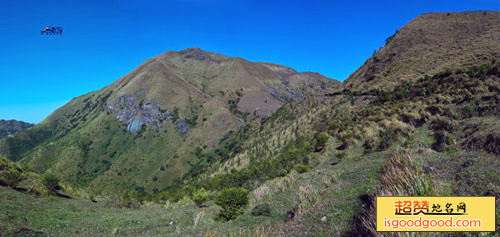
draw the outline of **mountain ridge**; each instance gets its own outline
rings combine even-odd
[[[444,69],[477,66],[476,62],[486,58],[493,59],[500,57],[500,48],[497,43],[500,36],[500,13],[496,11],[468,11],[470,12],[446,13],[429,13],[423,14],[414,19],[400,29],[393,35],[387,38],[385,45],[378,50],[360,67],[347,78],[342,84],[344,89],[362,92],[367,92],[371,90],[381,90],[393,88],[399,82],[416,79],[417,75],[433,74]]]
[[[203,51],[197,47],[180,51],[168,51],[145,61],[134,70],[102,89],[77,97],[54,112],[38,125],[18,136],[0,141],[0,152],[12,159],[29,164],[38,172],[56,172],[73,184],[84,186],[92,185],[96,189],[144,186],[150,190],[164,188],[188,170],[195,158],[193,154],[195,147],[214,147],[219,140],[248,123],[256,125],[286,103],[321,96],[340,82],[312,73],[299,73],[289,67],[273,65],[284,72],[277,73],[261,63],[254,63],[246,60]],[[128,175],[137,177],[136,184],[127,179]],[[136,160],[134,156],[148,157],[148,161]],[[145,167],[139,170],[131,170],[132,165]]]

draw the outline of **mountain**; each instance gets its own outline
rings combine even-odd
[[[27,123],[21,121],[13,120],[0,120],[0,139],[16,132],[20,130],[28,128],[32,126],[33,126],[33,124]]]
[[[358,69],[347,78],[343,84],[344,88],[353,91],[367,92],[371,90],[382,90],[393,87],[403,81],[413,80],[424,74],[430,75],[448,69],[477,66],[479,62],[489,59],[495,59],[500,57],[500,49],[498,43],[498,37],[500,33],[500,20],[499,13],[495,11],[470,11],[472,12],[449,13],[428,13],[419,16],[400,29],[386,40],[386,44],[378,50]]]
[[[339,85],[338,81],[310,72],[299,73],[288,67],[267,63],[257,63],[191,48],[179,52],[169,51],[146,61],[131,72],[104,88],[76,98],[60,108],[39,124],[13,137],[6,138],[0,142],[0,151],[12,160],[27,163],[40,173],[49,172],[56,173],[73,185],[101,190],[118,190],[139,188],[149,190],[161,190],[188,171],[197,161],[194,153],[195,149],[210,149],[231,132],[248,124],[256,124],[268,117],[286,103],[320,96]]]
[[[259,110],[268,103],[245,93],[247,89],[229,83],[224,93],[210,92],[211,85],[187,87],[182,93],[190,93],[191,99],[170,105],[168,100],[157,102],[144,99],[143,94],[153,97],[152,89],[144,90],[156,74],[147,73],[154,62],[147,61],[137,69],[104,89],[78,98],[61,108],[40,124],[1,141],[0,150],[7,151],[27,167],[32,166],[39,172],[56,173],[62,177],[62,183],[72,184],[63,191],[74,199],[65,199],[27,194],[0,186],[0,223],[0,231],[7,233],[40,233],[70,235],[104,235],[117,234],[125,236],[149,235],[188,236],[241,235],[270,236],[380,236],[375,227],[376,213],[374,209],[376,196],[496,196],[500,206],[500,118],[500,59],[496,56],[500,41],[492,42],[487,51],[471,37],[464,35],[453,40],[441,38],[440,54],[432,54],[427,50],[416,50],[411,57],[396,57],[383,64],[391,73],[378,75],[367,82],[354,75],[367,75],[363,70],[379,64],[370,59],[346,81],[339,85],[325,86],[314,84],[316,94],[312,94],[301,80],[311,77],[321,81],[323,77],[312,73],[299,74],[285,67],[264,63],[238,63],[238,76],[247,75],[247,81],[258,80],[267,86],[255,93],[269,93],[283,104],[270,114]],[[475,34],[453,26],[463,22],[483,28],[490,16],[500,20],[500,12],[441,13],[423,14],[403,28],[414,27],[414,34],[436,26],[436,31],[425,34]],[[243,123],[230,130],[214,143],[207,142],[214,127],[204,127],[203,120],[222,122],[205,111],[206,105],[194,110],[206,99],[200,91],[222,104],[217,111],[228,121],[232,116]],[[167,71],[181,78],[204,78],[194,70],[182,69],[182,58],[191,63],[190,68],[201,68],[199,62],[219,55],[203,52],[210,57],[180,51],[159,55],[173,62]],[[412,39],[401,29],[378,53]],[[462,52],[483,55],[462,60],[456,45],[475,47]],[[445,60],[441,55],[455,50],[459,56]],[[199,80],[183,79],[178,84],[194,85]],[[153,115],[166,117],[156,124],[148,119]],[[172,100],[186,95],[162,92]],[[280,80],[260,80],[268,74],[262,72],[268,72]],[[406,53],[413,44],[399,46],[399,52]],[[500,40],[500,34],[493,28],[489,37]],[[500,227],[500,211],[496,215],[496,236]],[[245,108],[244,101],[250,101],[260,105]],[[414,59],[422,60],[417,65],[404,63]],[[441,21],[447,16],[454,16],[453,21]],[[304,99],[293,97],[301,93],[309,98]],[[135,132],[136,124],[145,125]],[[421,70],[433,64],[436,68]],[[159,102],[164,106],[155,112]],[[262,111],[273,111],[270,105]],[[299,93],[286,93],[290,88]],[[183,119],[189,128],[180,125]],[[191,122],[197,114],[196,125]],[[422,43],[421,47],[435,47]],[[197,48],[186,52],[200,52]],[[171,161],[182,161],[173,166]]]

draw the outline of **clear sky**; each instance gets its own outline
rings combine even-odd
[[[422,13],[441,11],[500,10],[500,0],[485,0],[463,1],[458,0],[384,1],[344,1],[242,0],[94,0],[76,1],[2,0],[0,7],[1,36],[0,41],[0,119],[16,119],[36,123],[42,120],[57,108],[75,97],[102,88],[132,70],[145,60],[168,50],[180,50],[191,47],[199,47],[204,50],[244,58],[251,61],[264,61],[285,65],[300,71],[313,71],[342,81],[356,69],[398,29]],[[62,26],[65,33],[61,36],[42,36],[39,31],[47,25]]]

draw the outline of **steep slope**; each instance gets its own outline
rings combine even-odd
[[[377,51],[358,69],[343,82],[343,88],[353,91],[366,92],[372,90],[380,90],[389,89],[403,81],[413,80],[422,75],[426,74],[431,75],[449,68],[453,69],[473,66],[482,61],[500,57],[500,11],[472,11],[470,12],[448,13],[430,13],[421,15],[410,22],[387,39],[385,45]]]
[[[76,98],[56,111],[38,125],[15,136],[0,141],[0,151],[11,159],[26,162],[39,172],[57,173],[69,183],[98,190],[146,189],[150,191],[163,189],[179,178],[196,162],[194,152],[195,148],[211,148],[224,136],[247,123],[253,123],[272,114],[285,103],[322,95],[340,83],[313,73],[299,73],[284,66],[250,62],[240,58],[233,58],[192,48],[180,52],[170,51],[146,61],[134,70],[105,88]]]
[[[451,42],[443,41],[441,46],[447,54],[456,45],[471,45],[463,53],[478,52],[485,55],[445,64],[441,54],[433,56],[426,50],[415,51],[411,58],[425,60],[418,66],[410,65],[406,69],[402,59],[390,61],[385,67],[394,69],[393,77],[379,76],[366,83],[369,90],[338,91],[325,98],[316,98],[290,103],[282,107],[258,128],[242,129],[223,140],[217,149],[229,149],[229,156],[225,157],[209,154],[200,154],[199,158],[213,160],[207,167],[197,167],[181,188],[185,194],[202,187],[217,192],[226,188],[241,187],[251,190],[249,209],[261,204],[269,204],[277,217],[285,219],[293,211],[296,219],[272,226],[274,235],[316,235],[377,236],[374,227],[373,204],[375,195],[426,196],[500,195],[500,161],[499,156],[500,136],[498,132],[500,108],[500,61],[496,49],[500,48],[500,41],[489,41],[488,50],[466,35]],[[454,13],[459,22],[468,18],[471,25],[483,25],[484,12]],[[461,29],[444,27],[438,17],[435,21],[427,19],[427,14],[412,21],[409,25],[434,24],[440,25],[451,34],[465,33]],[[430,66],[434,64],[438,68],[421,71],[420,66]],[[240,220],[245,222],[250,215],[248,210]],[[349,80],[339,88],[349,90]],[[499,12],[486,12],[494,15],[499,20]],[[367,62],[359,71],[374,64]],[[491,32],[493,39],[499,39],[498,34]],[[394,43],[395,37],[383,49]],[[445,13],[430,15],[449,16]],[[496,218],[500,221],[500,211]],[[173,189],[167,193],[172,196]],[[458,56],[462,51],[456,50]]]
[[[23,129],[29,128],[29,127],[33,126],[33,124],[22,122],[24,121],[10,120],[0,120],[0,139],[6,136],[14,133]]]

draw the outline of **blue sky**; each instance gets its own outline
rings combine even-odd
[[[16,119],[36,123],[41,121],[58,107],[75,97],[104,87],[132,70],[145,60],[168,50],[180,50],[191,47],[199,47],[204,50],[244,58],[251,61],[265,61],[289,66],[299,71],[314,71],[335,79],[343,80],[356,69],[398,29],[422,13],[439,11],[500,10],[499,0],[451,1],[428,0],[418,1],[301,1],[285,0],[281,1],[239,0],[169,0],[57,1],[17,0],[2,2],[0,9],[0,22],[2,29],[0,40],[0,80],[1,84],[0,103],[0,119]],[[38,32],[47,25],[63,26],[65,33],[61,36],[43,36]]]

